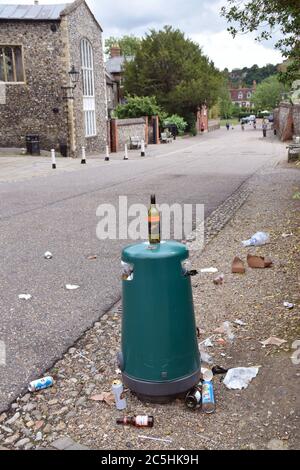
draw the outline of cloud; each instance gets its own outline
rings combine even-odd
[[[230,70],[234,68],[241,68],[247,66],[251,66],[255,64],[262,67],[268,63],[276,64],[282,62],[282,57],[279,51],[265,47],[262,43],[259,43],[254,40],[254,36],[250,35],[244,36],[240,36],[234,39],[232,37],[227,31],[221,31],[217,33],[208,33],[204,30],[201,34],[192,35],[192,39],[200,44],[204,53],[213,60],[215,64],[218,68],[223,69],[226,67]]]
[[[237,67],[250,66],[256,63],[261,66],[270,63],[278,63],[282,61],[281,54],[273,49],[274,41],[259,43],[254,41],[255,35],[237,36],[234,40],[228,33],[226,20],[220,17],[220,10],[227,0],[174,0],[168,4],[164,0],[86,0],[104,30],[104,37],[115,36],[121,36],[125,34],[131,34],[143,37],[151,28],[159,29],[167,24],[184,31],[186,35],[199,43],[206,55],[215,62],[216,66],[222,69],[226,67],[230,69]],[[30,0],[3,0],[7,3],[30,3]],[[62,3],[64,0],[41,0],[40,4],[55,3]]]

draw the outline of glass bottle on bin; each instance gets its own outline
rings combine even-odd
[[[161,224],[160,215],[159,211],[156,206],[156,197],[155,195],[151,195],[151,205],[148,214],[148,222],[149,240],[150,244],[159,244],[161,240]]]

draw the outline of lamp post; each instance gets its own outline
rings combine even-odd
[[[80,72],[76,70],[75,66],[73,65],[68,73],[69,77],[69,85],[60,87],[64,93],[63,98],[67,104],[67,119],[68,137],[68,141],[71,142],[71,155],[69,156],[74,156],[75,150],[75,131],[73,111],[74,91],[79,81],[80,77]]]

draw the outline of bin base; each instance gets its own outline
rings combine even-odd
[[[156,382],[147,382],[130,377],[124,373],[122,375],[124,385],[134,392],[141,401],[145,401],[153,403],[167,403],[186,393],[201,381],[201,370],[199,369],[198,371],[190,376],[173,381],[160,383]]]

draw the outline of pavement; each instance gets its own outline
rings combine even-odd
[[[187,409],[182,398],[164,405],[144,404],[126,390],[127,408],[125,412],[117,412],[111,393],[111,382],[120,378],[115,359],[120,347],[122,308],[119,302],[88,330],[48,372],[54,379],[54,386],[42,392],[20,396],[5,413],[0,414],[0,449],[117,450],[171,451],[231,449],[240,450],[300,450],[299,420],[300,414],[299,387],[300,376],[299,267],[299,200],[294,197],[300,189],[300,168],[280,161],[277,165],[268,164],[249,179],[213,212],[206,218],[206,243],[204,251],[191,253],[192,267],[198,270],[212,266],[225,276],[222,285],[214,285],[215,274],[200,274],[192,279],[196,320],[200,333],[199,348],[211,356],[211,363],[227,369],[237,367],[258,367],[258,374],[244,390],[229,390],[223,382],[225,374],[214,376],[216,412],[208,416],[200,410],[192,411]],[[116,417],[137,415],[154,415],[154,428],[144,429],[116,426]],[[258,230],[266,230],[270,236],[269,242],[261,247],[242,248],[242,242]],[[267,269],[251,269],[247,264],[247,254],[272,257],[273,265]],[[231,273],[231,264],[236,255],[245,262],[246,271],[244,275]],[[272,336],[280,339],[282,344],[263,347],[262,342]],[[230,323],[231,336],[220,328],[225,321]],[[283,304],[287,301],[294,305],[288,310]],[[205,347],[207,338],[212,343]]]
[[[129,161],[122,161],[122,154],[112,157],[110,163],[105,163],[102,158],[90,158],[86,166],[80,165],[80,161],[59,160],[56,173],[49,166],[49,162],[42,158],[0,157],[1,173],[0,193],[1,207],[0,212],[1,244],[0,248],[1,268],[0,276],[1,312],[0,340],[6,345],[6,366],[0,366],[0,411],[6,409],[24,391],[29,381],[42,375],[90,328],[120,299],[120,282],[119,277],[120,253],[127,240],[99,241],[96,236],[97,217],[96,212],[99,204],[108,203],[117,206],[119,195],[129,196],[129,203],[149,203],[149,195],[155,191],[159,202],[205,204],[206,218],[239,189],[243,183],[266,165],[274,165],[286,158],[284,145],[270,137],[263,141],[261,132],[249,128],[243,133],[238,129],[228,132],[223,129],[217,132],[194,138],[179,139],[172,144],[147,148],[147,158],[140,158],[138,152],[131,152]],[[66,284],[78,284],[81,288],[72,292],[65,289]],[[45,260],[43,255],[49,249],[55,257],[50,262]],[[28,301],[19,301],[18,294],[29,294],[33,297]],[[89,260],[90,255],[97,255],[97,260]]]

